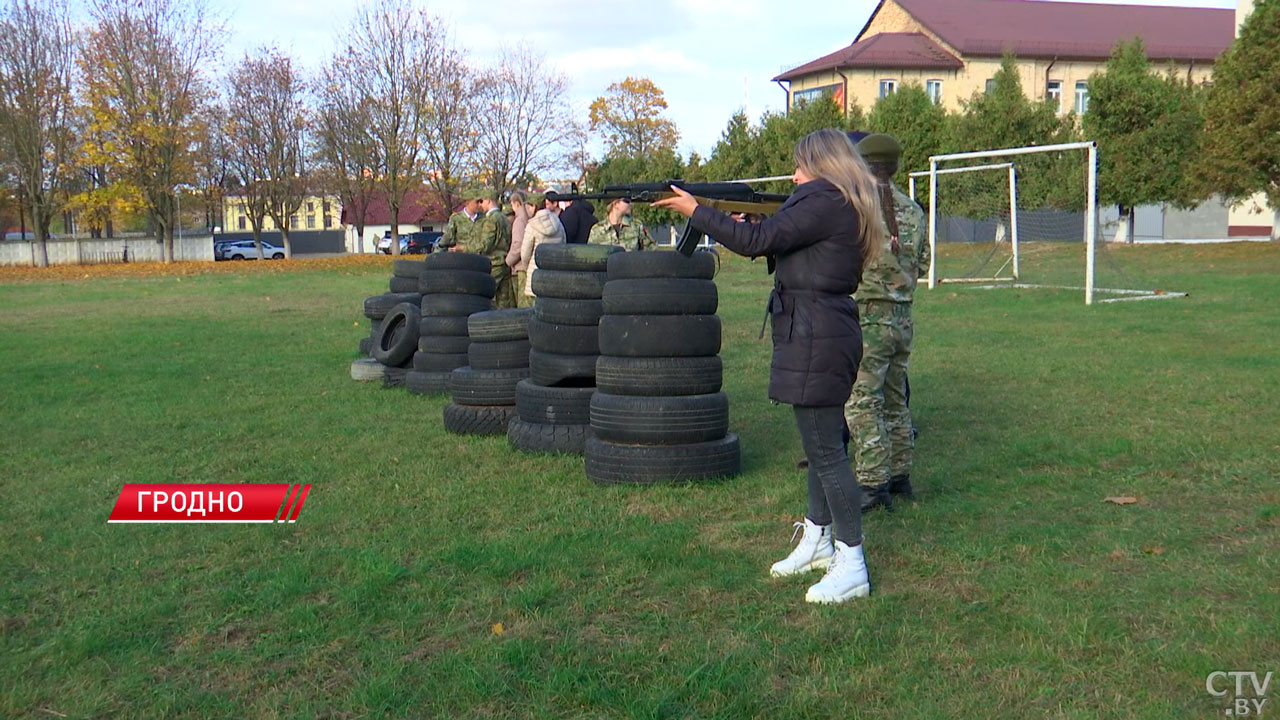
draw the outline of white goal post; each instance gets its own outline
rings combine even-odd
[[[932,171],[934,176],[995,170],[1005,170],[1008,177],[1009,223],[1009,235],[1011,246],[1010,258],[989,277],[969,277],[947,280],[948,282],[971,283],[998,282],[1010,280],[1015,282],[1019,279],[1020,263],[1017,196],[1017,167],[1011,162],[1006,162],[936,170]],[[920,177],[928,177],[932,174],[928,170],[909,173],[909,197],[916,199],[916,179]],[[931,256],[936,258],[936,234],[933,230],[936,225],[936,220],[931,220],[929,237]],[[936,287],[939,281],[937,277],[937,264],[931,262],[929,272],[929,288]],[[1011,267],[1011,277],[1005,277],[1000,274],[1006,269]],[[931,200],[931,209],[936,216],[936,203]],[[936,181],[932,186],[936,196]]]

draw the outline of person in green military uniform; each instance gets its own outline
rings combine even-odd
[[[870,134],[858,142],[857,148],[879,182],[884,219],[888,229],[886,245],[865,268],[854,296],[858,306],[863,338],[863,355],[850,399],[846,403],[845,414],[855,448],[856,477],[863,490],[863,512],[879,507],[891,510],[891,495],[911,496],[910,475],[914,444],[911,432],[911,421],[906,399],[906,378],[913,341],[912,304],[917,281],[928,269],[931,259],[925,234],[926,216],[919,206],[891,182],[902,154],[898,140],[886,134]]]
[[[477,225],[475,246],[468,250],[489,257],[491,265],[491,272],[497,284],[493,306],[497,309],[508,309],[517,307],[511,269],[506,262],[506,256],[510,248],[511,238],[511,227],[498,202],[497,193],[486,190],[481,193],[481,204],[484,214]]]
[[[464,202],[460,211],[455,212],[450,216],[439,243],[440,247],[447,248],[451,250],[460,250],[465,246],[469,246],[474,244],[473,236],[478,229],[478,223],[482,214],[481,205],[481,195],[477,190],[468,189],[461,193]]]
[[[653,246],[653,242],[643,224],[634,220],[631,215],[631,203],[629,198],[616,198],[609,204],[607,222],[598,223],[591,228],[588,238],[588,244],[620,245],[627,251],[643,250]]]

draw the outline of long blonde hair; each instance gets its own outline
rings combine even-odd
[[[809,133],[796,144],[793,154],[795,165],[811,177],[824,179],[835,185],[858,214],[859,234],[863,241],[862,256],[864,267],[872,262],[887,239],[886,230],[883,223],[880,195],[877,181],[844,132],[830,127]]]

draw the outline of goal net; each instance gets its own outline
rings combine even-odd
[[[1109,251],[1098,230],[1096,143],[1089,142],[941,155],[930,158],[930,170],[910,174],[910,192],[928,212],[928,231],[933,257],[928,286],[965,283],[978,287],[1041,287],[1083,292],[1086,303],[1176,297],[1185,295],[1144,287],[1141,270]]]

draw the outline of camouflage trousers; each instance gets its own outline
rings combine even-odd
[[[845,406],[845,415],[853,444],[850,455],[854,458],[857,480],[863,487],[881,487],[893,477],[910,473],[914,443],[911,433],[911,419],[906,400],[906,379],[913,342],[913,323],[910,304],[885,301],[864,301],[859,303],[860,321],[863,337],[863,354],[851,395]]]
[[[491,274],[496,282],[496,291],[493,299],[494,309],[511,309],[517,307],[516,298],[516,292],[513,275],[510,267],[505,264],[505,258],[491,260]]]
[[[527,285],[527,270],[521,270],[516,273],[515,285],[513,289],[516,297],[516,306],[520,308],[529,308],[534,306],[534,297],[525,293],[524,289]]]

